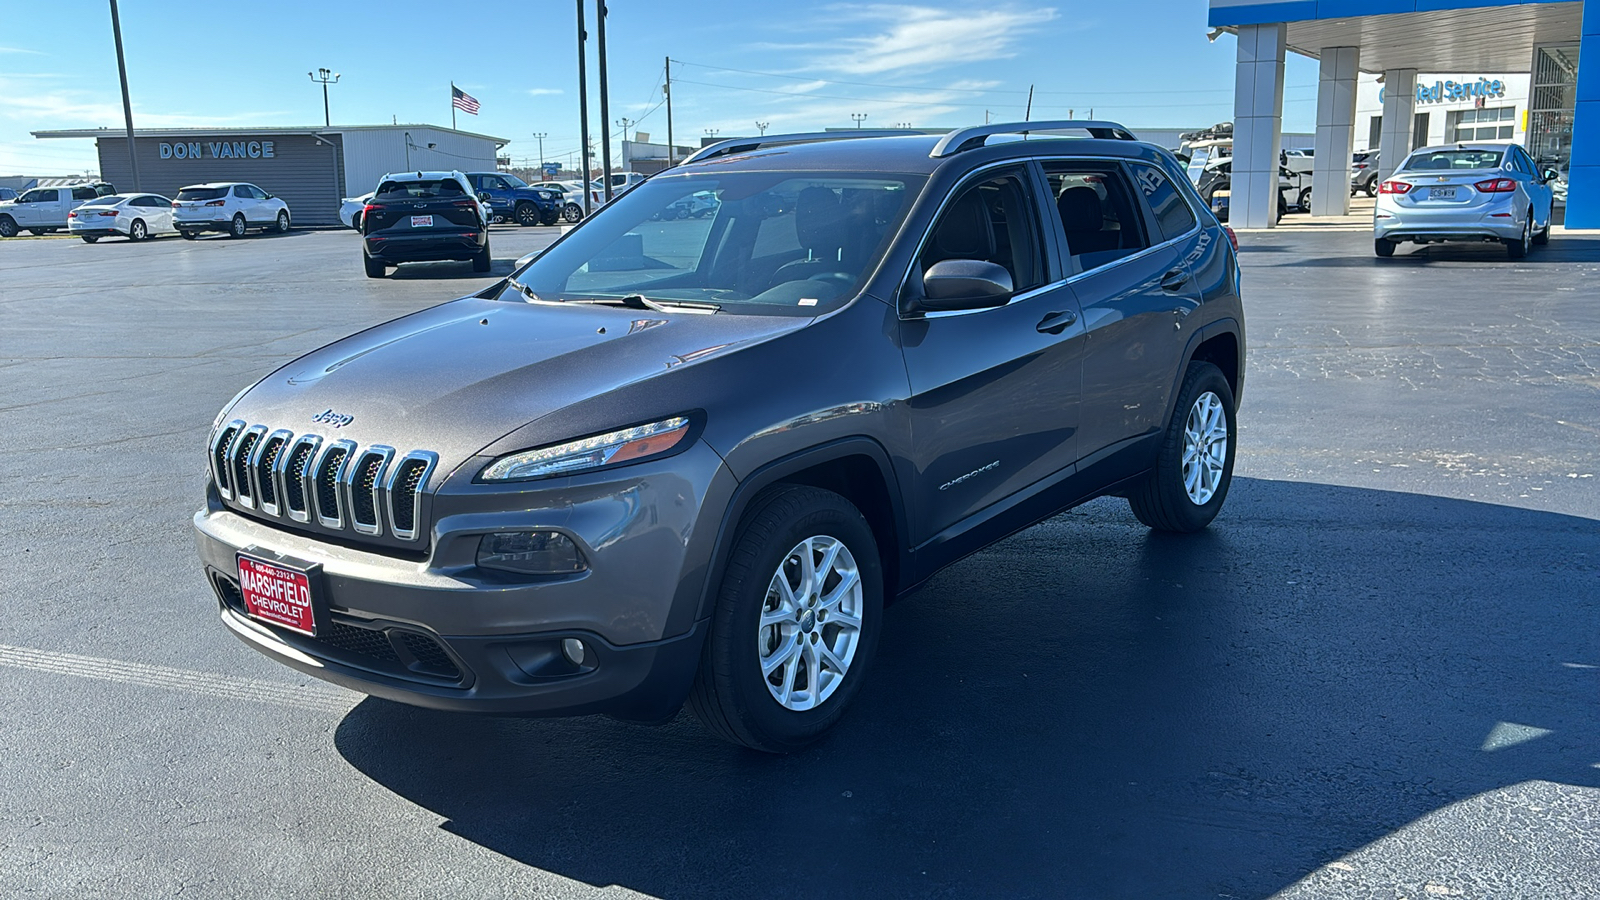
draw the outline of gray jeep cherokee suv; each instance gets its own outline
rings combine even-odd
[[[228,628],[257,649],[298,670],[369,694],[438,709],[529,715],[603,713],[635,721],[665,721],[687,702],[713,733],[754,748],[783,752],[806,745],[835,723],[868,674],[886,603],[907,595],[942,567],[1067,508],[1105,494],[1122,495],[1150,528],[1184,532],[1205,528],[1225,501],[1232,469],[1245,344],[1235,248],[1165,150],[1134,141],[1120,125],[1082,121],[984,126],[936,136],[865,132],[775,136],[718,143],[622,195],[508,279],[472,295],[354,334],[280,368],[229,403],[210,434],[206,506],[195,517],[199,551]],[[716,214],[698,220],[658,214],[702,191],[718,198]]]

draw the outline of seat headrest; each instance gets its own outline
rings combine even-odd
[[[819,185],[803,189],[799,193],[795,209],[795,225],[797,236],[802,246],[823,257],[831,257],[837,254],[845,240],[845,211],[837,194],[831,189]]]
[[[994,233],[988,211],[980,194],[974,190],[964,194],[946,210],[935,235],[934,245],[942,259],[967,259],[990,260],[995,255],[996,247]]]
[[[1102,205],[1098,195],[1094,188],[1084,185],[1077,185],[1065,189],[1058,197],[1057,206],[1066,232],[1097,232],[1103,229],[1104,225]]]

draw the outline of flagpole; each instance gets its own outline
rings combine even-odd
[[[452,81],[451,84],[451,98],[452,120],[452,130],[456,130],[456,108],[454,100],[455,87]]]

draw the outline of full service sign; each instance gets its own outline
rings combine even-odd
[[[1504,97],[1506,87],[1504,81],[1480,77],[1471,82],[1437,81],[1432,85],[1418,84],[1416,88],[1416,103],[1456,102],[1471,100],[1481,97]],[[1379,88],[1379,103],[1384,102],[1385,88]]]
[[[275,141],[269,141],[169,142],[160,142],[159,147],[160,159],[188,159],[275,158]]]

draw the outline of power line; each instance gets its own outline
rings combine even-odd
[[[691,84],[721,89],[763,93],[801,99],[812,98],[906,106],[949,107],[984,109],[1004,108],[1025,105],[1021,103],[966,103],[955,101],[922,101],[839,96],[806,92],[786,91],[676,79],[675,83]],[[1096,105],[1102,109],[1170,109],[1188,106],[1188,102],[1176,101],[1172,103],[1154,104],[1143,104],[1101,103]],[[1063,103],[1046,105],[1034,104],[1040,109],[1064,109],[1075,108]],[[1315,98],[1286,99],[1284,103],[1315,102]],[[1218,99],[1215,103],[1221,104],[1227,101]],[[903,90],[915,90],[912,88],[896,88]],[[937,92],[938,88],[928,90]]]

